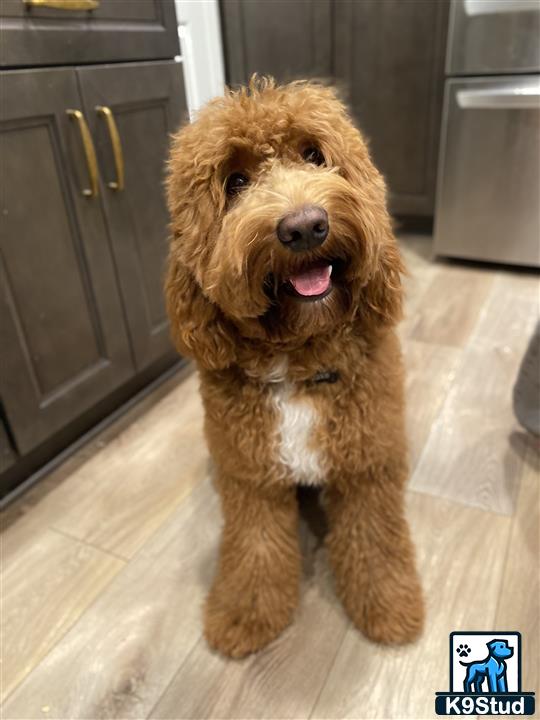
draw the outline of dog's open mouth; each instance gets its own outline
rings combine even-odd
[[[333,267],[331,263],[318,263],[307,267],[287,277],[284,285],[287,292],[298,298],[309,301],[313,301],[321,299],[327,296],[332,291],[332,275]]]
[[[264,285],[266,294],[274,301],[279,301],[280,294],[284,293],[291,298],[305,302],[315,302],[329,296],[335,288],[347,282],[347,269],[349,262],[344,258],[320,258],[304,263],[277,273],[270,273],[265,279]]]

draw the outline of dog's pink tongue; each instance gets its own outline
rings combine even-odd
[[[331,265],[312,268],[301,273],[290,277],[289,281],[299,295],[306,296],[313,296],[323,294],[328,288],[330,283]]]

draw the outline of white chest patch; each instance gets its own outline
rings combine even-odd
[[[313,447],[313,431],[317,421],[317,412],[308,399],[296,399],[292,397],[292,386],[282,376],[280,380],[272,380],[272,400],[278,412],[278,425],[279,441],[278,452],[280,462],[289,468],[297,484],[317,485],[323,482],[325,477],[319,452]]]

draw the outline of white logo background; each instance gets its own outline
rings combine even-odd
[[[488,657],[489,651],[486,644],[495,639],[506,640],[509,646],[515,649],[512,657],[506,659],[508,692],[518,692],[518,669],[520,649],[519,645],[520,637],[515,633],[484,633],[478,634],[454,633],[451,638],[451,644],[452,692],[464,692],[463,682],[467,671],[465,666],[461,665],[460,661],[468,663],[475,661],[483,661]],[[457,650],[460,645],[467,645],[471,650],[468,656],[460,657]],[[482,686],[483,692],[489,692],[486,680]]]

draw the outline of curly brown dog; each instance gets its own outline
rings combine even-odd
[[[372,640],[388,643],[408,643],[421,632],[423,603],[408,526],[404,516],[404,486],[407,478],[402,359],[394,327],[401,313],[400,257],[386,208],[384,181],[370,160],[366,144],[333,91],[313,82],[278,86],[270,79],[253,79],[249,87],[212,101],[173,141],[167,192],[173,225],[166,292],[173,333],[179,352],[195,358],[199,367],[207,440],[216,468],[215,484],[221,497],[224,521],[219,568],[205,608],[205,631],[209,644],[228,656],[239,657],[266,646],[291,622],[299,600],[300,560],[296,488],[301,483],[321,486],[329,524],[327,545],[338,594],[353,623]]]

